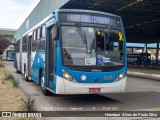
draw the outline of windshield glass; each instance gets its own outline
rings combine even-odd
[[[81,32],[79,32],[76,26],[63,26],[61,27],[62,33],[62,38],[63,60],[63,64],[65,65],[78,66],[123,66],[124,64],[124,56],[123,51],[124,53],[123,44],[123,34],[121,29],[116,29],[112,28],[108,29],[91,27],[81,27]]]

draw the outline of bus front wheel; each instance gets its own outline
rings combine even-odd
[[[21,72],[18,70],[16,70],[16,73],[20,74]]]

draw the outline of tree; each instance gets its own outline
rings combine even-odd
[[[0,55],[3,54],[4,50],[11,44],[11,42],[6,35],[0,35]]]

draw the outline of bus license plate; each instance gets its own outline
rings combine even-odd
[[[101,92],[101,88],[89,88],[89,92],[96,93],[97,93]]]

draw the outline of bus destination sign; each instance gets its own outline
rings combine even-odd
[[[105,17],[94,16],[88,15],[73,14],[67,14],[67,21],[79,22],[92,23],[105,24],[109,24],[109,18]]]
[[[93,14],[94,15],[90,14],[79,14],[73,13],[75,14],[65,13],[67,14],[62,13],[61,15],[60,13],[60,21],[63,22],[75,22],[84,23],[99,24],[103,24],[108,25],[108,24],[116,26],[121,26],[120,20],[121,19],[117,17],[113,17],[104,15],[103,16],[101,15],[97,15]]]

